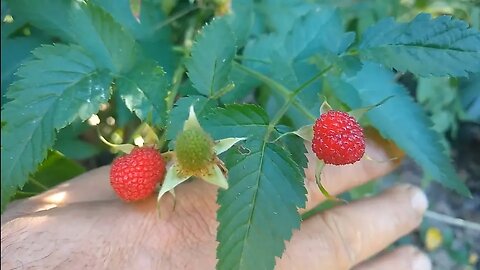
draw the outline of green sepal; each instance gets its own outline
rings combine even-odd
[[[228,189],[229,186],[226,178],[219,166],[215,164],[211,167],[206,175],[202,176],[201,175],[202,179],[209,183],[213,184],[219,187],[224,189]]]
[[[157,205],[159,205],[162,197],[166,192],[172,192],[175,187],[185,181],[189,178],[190,178],[190,175],[184,176],[186,175],[180,175],[179,173],[180,171],[177,164],[173,164],[175,165],[170,166],[167,170],[166,176],[158,195],[157,200]]]
[[[215,153],[218,155],[219,155],[231,148],[234,145],[239,142],[243,140],[244,140],[248,139],[244,137],[240,138],[228,138],[215,141],[214,148]]]
[[[187,120],[185,121],[184,126],[184,130],[197,128],[203,130],[201,127],[194,110],[193,104],[189,109],[189,116]]]

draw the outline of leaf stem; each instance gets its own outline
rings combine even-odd
[[[286,99],[288,99],[291,91],[282,85],[266,76],[237,62],[233,62],[234,66],[244,72],[261,81],[268,86],[277,92]],[[304,116],[313,121],[316,117],[311,113],[294,98],[291,102],[292,105],[301,112]]]
[[[315,81],[321,77],[332,68],[332,64],[326,68],[322,70],[317,74],[293,91],[288,93],[287,98],[285,102],[274,117],[270,124],[269,125],[266,137],[267,138],[269,137],[271,132],[281,119],[288,110],[293,101],[295,100],[297,95],[304,89],[310,85]]]
[[[237,56],[239,55],[235,56],[235,60],[239,60],[253,62],[257,62],[265,64],[273,64],[269,61],[265,60],[256,58],[252,58],[241,56]]]
[[[30,182],[36,186],[40,188],[45,191],[49,189],[49,188],[44,185],[37,180],[31,176],[28,177]]]
[[[16,193],[17,195],[26,196],[34,196],[39,194],[40,193],[30,192],[29,192],[17,190]]]
[[[183,64],[180,64],[176,70],[175,69],[172,81],[172,86],[169,93],[168,94],[166,102],[167,104],[167,110],[171,110],[175,101],[176,96],[178,92],[178,90],[182,81],[183,74],[185,73],[185,68]]]
[[[177,20],[196,10],[200,8],[201,7],[196,6],[192,6],[188,8],[187,8],[184,10],[180,11],[166,20],[160,23],[155,26],[154,30],[157,31],[162,28]]]
[[[241,70],[246,73],[256,78],[264,83],[268,86],[278,91],[281,95],[285,97],[289,95],[291,93],[289,89],[288,89],[284,86],[261,73],[247,67],[239,63],[233,61],[233,65]]]

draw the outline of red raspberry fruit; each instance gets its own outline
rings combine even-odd
[[[355,163],[361,159],[365,152],[365,140],[362,128],[356,120],[346,112],[331,110],[321,115],[316,121],[313,127],[313,132],[312,149],[316,156],[327,164],[342,165]]]
[[[125,155],[116,159],[112,164],[110,172],[110,182],[112,187],[119,197],[126,201],[135,201],[144,199],[151,195],[155,190],[157,184],[162,182],[165,174],[165,161],[159,152],[153,148],[145,147],[138,148],[138,147],[132,150],[130,154]]]

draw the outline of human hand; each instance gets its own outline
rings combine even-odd
[[[176,206],[172,211],[173,197],[164,196],[161,207],[162,217],[158,217],[155,197],[138,203],[125,203],[118,199],[108,184],[109,167],[102,167],[91,171],[47,192],[29,199],[12,203],[2,216],[1,244],[2,268],[80,269],[214,269],[216,262],[216,211],[218,207],[215,201],[217,188],[203,181],[195,180],[183,184],[176,188]],[[428,258],[413,247],[404,247],[371,260],[365,261],[381,251],[394,241],[417,227],[427,206],[425,195],[417,187],[402,185],[388,190],[377,196],[334,208],[312,217],[303,222],[300,230],[294,232],[292,239],[286,243],[286,250],[282,257],[277,259],[277,269],[384,269],[418,269],[427,270],[431,267]],[[327,165],[321,181],[333,196],[390,172],[395,166],[392,162],[380,163],[364,160],[352,165],[336,167]],[[306,186],[308,191],[307,207],[302,212],[311,209],[324,200],[315,183],[312,167],[307,170]],[[368,152],[379,159],[387,159],[386,155],[375,145],[369,143]]]

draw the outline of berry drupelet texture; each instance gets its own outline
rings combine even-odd
[[[312,149],[316,156],[327,164],[340,165],[352,164],[360,160],[363,156],[365,152],[365,140],[363,130],[355,118],[354,118],[345,112],[331,110],[321,115],[316,121],[313,127],[313,132]]]
[[[126,201],[135,201],[144,199],[148,197],[154,192],[157,185],[162,182],[165,174],[165,162],[160,152],[155,149],[147,147],[141,147],[139,148],[134,148],[131,153],[118,158],[112,163],[110,174],[110,182],[113,189],[119,197]]]

